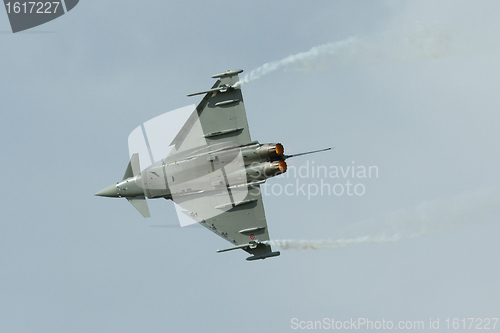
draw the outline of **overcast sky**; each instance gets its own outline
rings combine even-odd
[[[498,318],[500,314],[498,193],[500,162],[498,151],[500,114],[500,3],[493,1],[246,1],[204,1],[192,2],[85,0],[63,17],[25,32],[11,34],[7,14],[0,9],[0,94],[3,190],[0,195],[0,331],[11,332],[292,332],[292,321],[363,318],[396,322],[423,320],[427,331],[430,317],[444,327],[446,318]],[[94,193],[121,179],[128,162],[127,135],[140,124],[167,111],[200,102],[201,96],[187,98],[185,94],[210,88],[214,81],[210,76],[228,69],[245,69],[243,75],[265,64],[307,51],[316,46],[355,39],[355,44],[323,53],[287,65],[242,86],[252,139],[262,142],[282,142],[288,154],[332,146],[334,151],[289,160],[289,166],[377,166],[378,178],[323,178],[328,184],[362,183],[364,195],[266,195],[263,200],[271,239],[337,240],[345,235],[378,237],[383,242],[315,250],[283,250],[280,257],[247,263],[244,251],[214,252],[230,244],[202,228],[159,228],[150,226],[178,224],[173,203],[158,199],[148,201],[152,217],[146,220],[125,200],[94,197]],[[298,179],[291,176],[268,180],[268,184],[320,184],[321,178]]]

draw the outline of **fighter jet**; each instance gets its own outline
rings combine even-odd
[[[262,144],[251,139],[238,76],[244,70],[233,70],[211,76],[217,80],[211,89],[191,94],[187,96],[204,95],[202,100],[182,127],[170,144],[171,150],[164,159],[147,167],[141,171],[139,154],[132,155],[122,180],[96,193],[97,196],[126,198],[145,218],[151,216],[145,199],[162,198],[170,200],[184,209],[183,213],[191,219],[194,223],[198,223],[229,242],[233,246],[216,251],[220,252],[241,249],[251,254],[246,260],[264,259],[281,255],[279,251],[272,251],[260,187],[268,179],[287,171],[287,159],[293,157],[332,149],[329,148],[292,155],[285,155],[282,143],[270,143]]]

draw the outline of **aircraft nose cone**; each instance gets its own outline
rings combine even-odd
[[[118,197],[118,190],[115,184],[113,184],[94,194],[96,195],[94,196],[111,197]]]

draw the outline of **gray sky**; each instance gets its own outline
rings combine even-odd
[[[391,1],[237,2],[86,1],[63,17],[23,33],[11,34],[6,12],[0,11],[0,92],[3,186],[0,215],[0,328],[7,332],[220,332],[291,332],[291,319],[308,320],[367,318],[374,320],[423,320],[427,331],[429,319],[440,319],[442,329],[446,318],[499,317],[499,228],[498,197],[488,195],[489,206],[463,204],[482,188],[498,189],[499,175],[500,36],[499,3],[492,1]],[[365,184],[364,196],[264,196],[270,238],[308,240],[337,239],[346,232],[359,236],[365,232],[359,225],[369,226],[375,233],[386,231],[388,220],[396,230],[409,226],[384,217],[391,212],[401,211],[414,228],[422,220],[442,226],[440,215],[470,222],[466,228],[382,244],[363,244],[323,250],[282,250],[281,257],[248,263],[242,250],[219,254],[214,251],[228,244],[202,228],[154,228],[149,226],[178,223],[172,203],[161,200],[149,200],[152,218],[145,220],[126,201],[93,197],[94,193],[121,178],[128,162],[127,136],[136,126],[158,115],[202,100],[184,95],[211,87],[211,75],[229,69],[252,69],[322,45],[356,36],[361,46],[299,65],[283,67],[242,87],[252,138],[261,142],[282,142],[288,154],[334,145],[335,151],[289,160],[296,168],[311,163],[328,166],[378,166],[379,178],[350,180]],[[440,212],[426,219],[418,214],[434,214],[435,210],[417,209],[425,201]],[[295,178],[279,178],[267,183],[286,185]],[[346,179],[324,179],[332,184],[345,183]],[[318,183],[320,179],[300,179],[306,183]]]

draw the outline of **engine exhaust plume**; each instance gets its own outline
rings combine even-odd
[[[397,211],[378,218],[370,219],[356,224],[343,232],[352,236],[323,240],[273,240],[268,243],[284,250],[293,249],[301,250],[308,249],[318,250],[359,244],[395,242],[404,239],[422,237],[438,233],[455,231],[476,223],[480,223],[486,214],[496,211],[500,208],[500,188],[487,188],[473,193],[463,194],[448,200],[438,200],[430,202],[425,202],[413,209]]]

